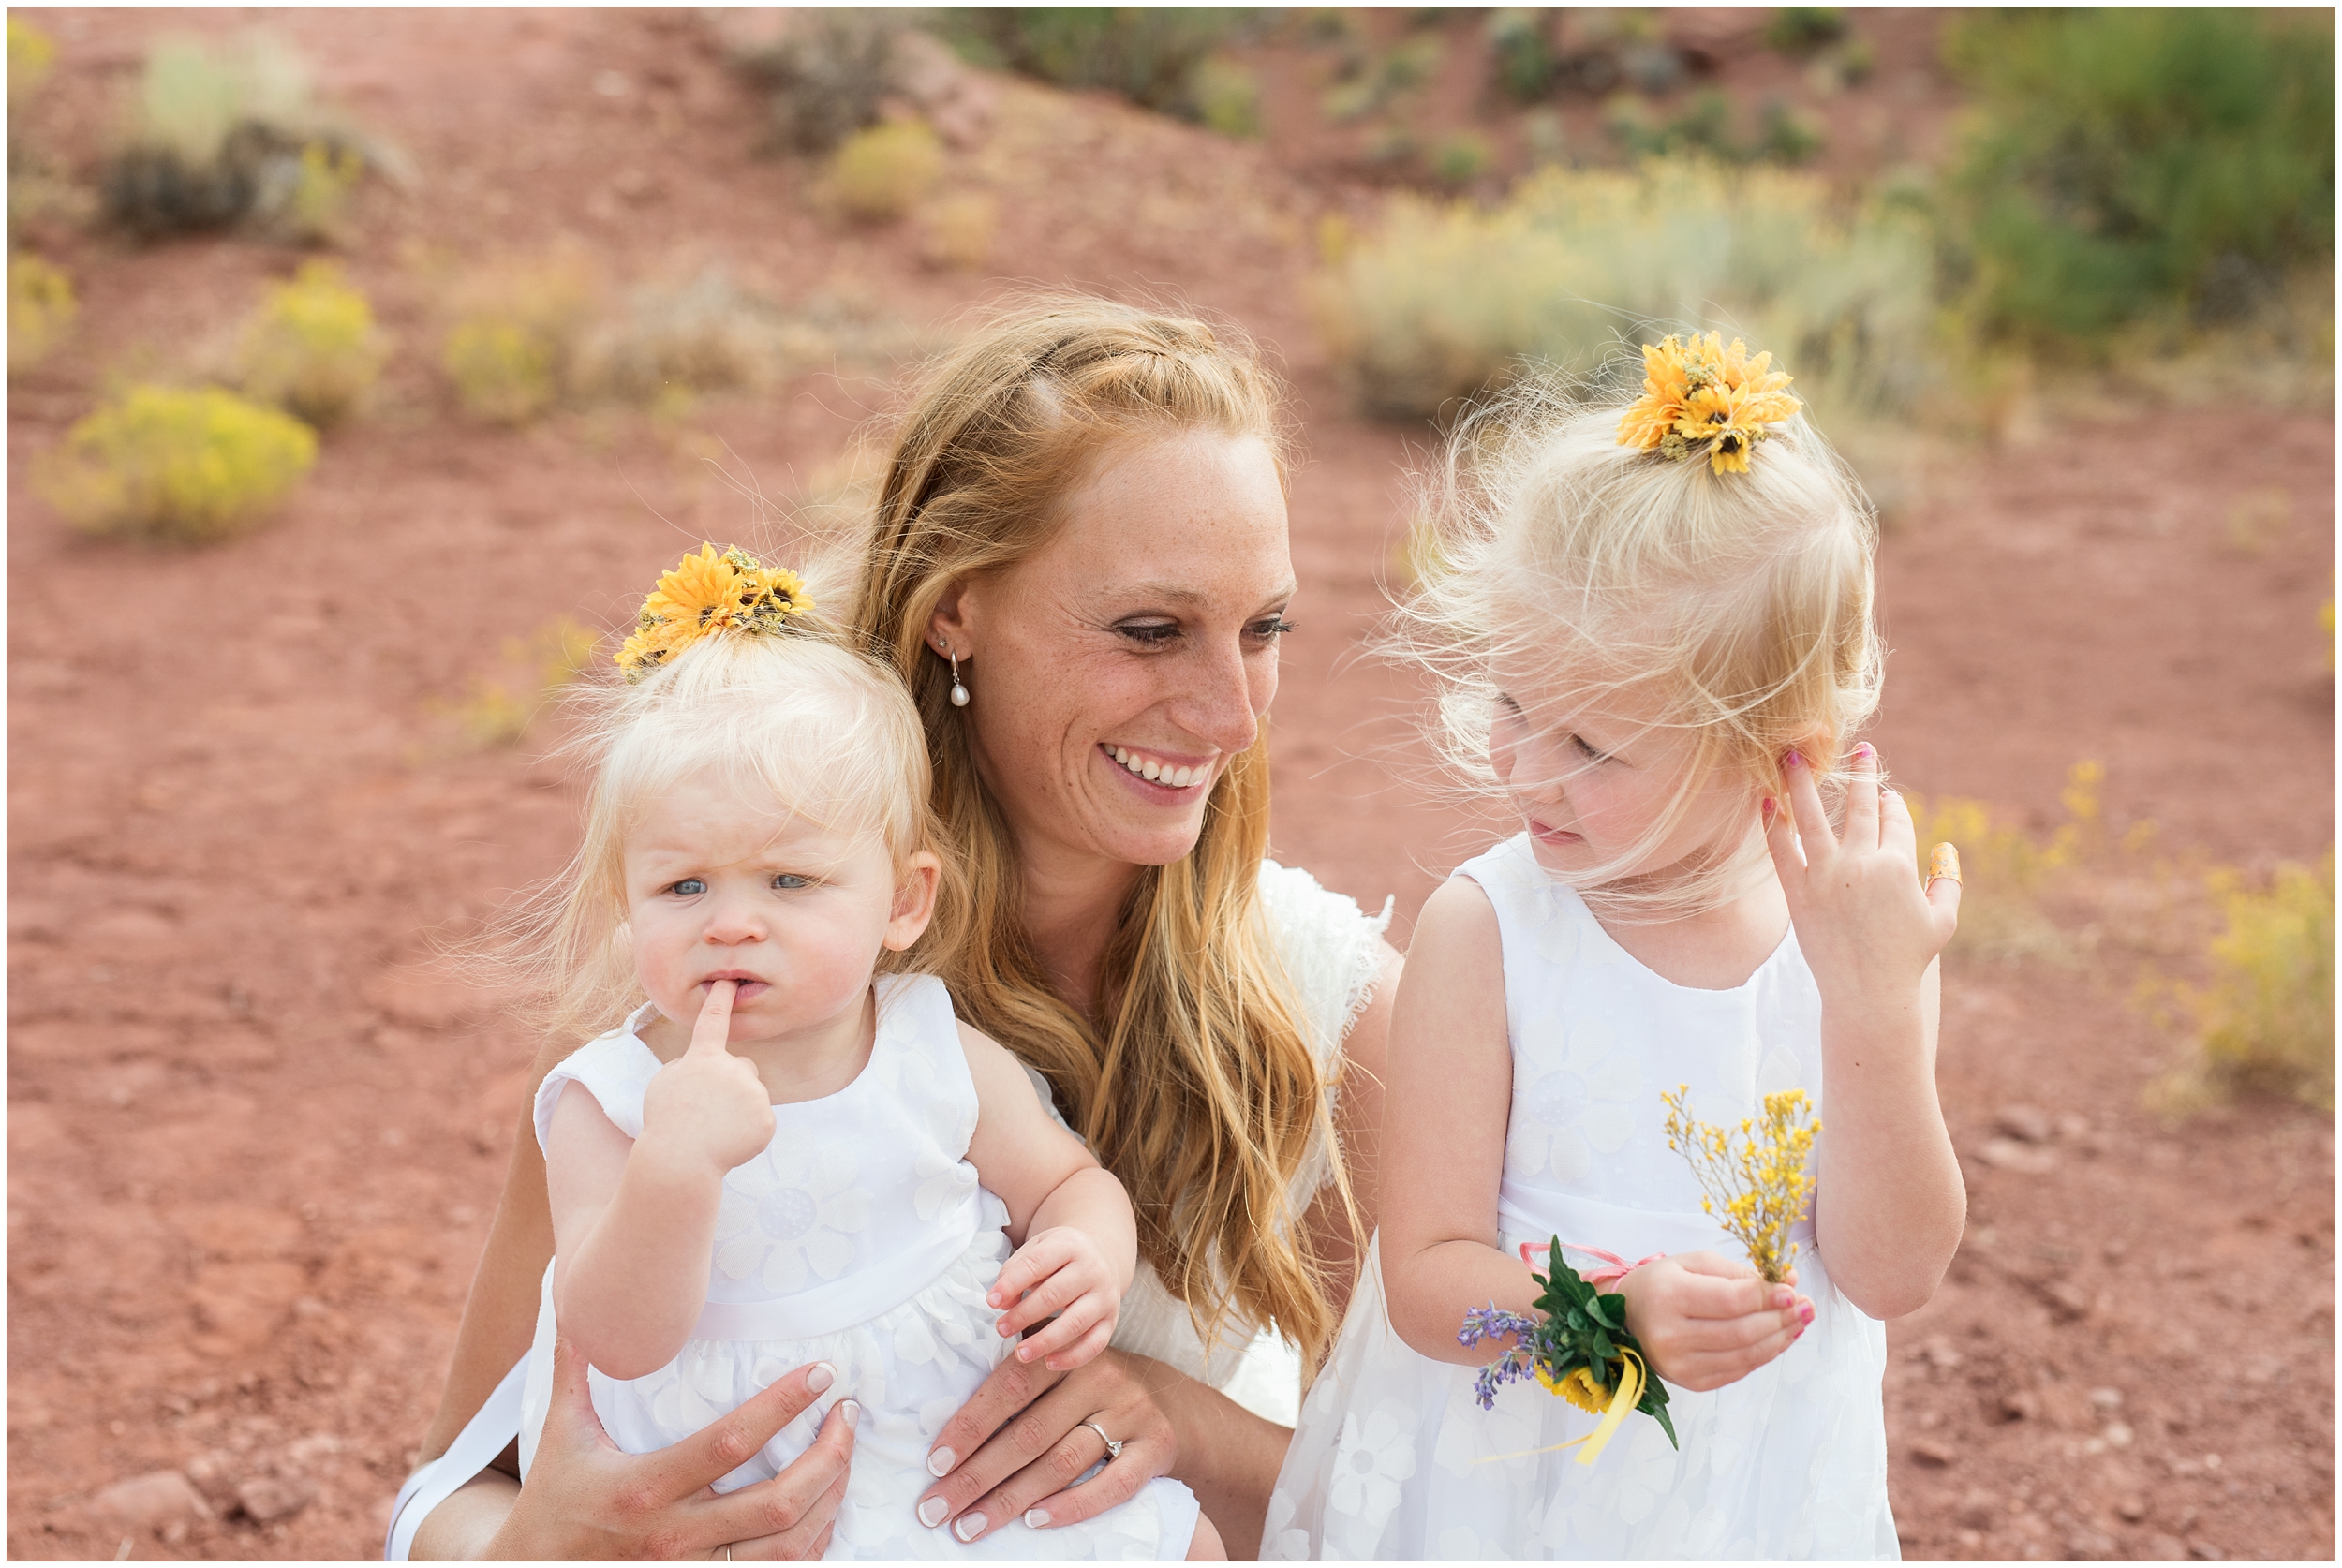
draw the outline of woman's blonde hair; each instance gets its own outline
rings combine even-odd
[[[1283,462],[1276,385],[1243,339],[1200,321],[1084,297],[1032,300],[1000,312],[932,371],[899,424],[876,509],[852,620],[910,685],[934,763],[934,806],[967,865],[971,914],[960,940],[938,958],[962,1016],[1043,1072],[1074,1128],[1132,1193],[1142,1253],[1203,1329],[1233,1315],[1260,1326],[1272,1322],[1315,1363],[1335,1327],[1319,1258],[1288,1189],[1315,1148],[1332,1148],[1324,1076],[1256,894],[1269,826],[1267,733],[1232,761],[1211,791],[1199,840],[1182,859],[1145,869],[1119,910],[1104,958],[1094,1019],[1056,996],[1021,924],[1020,866],[1009,824],[983,784],[946,667],[926,643],[932,611],[956,581],[1014,567],[1052,538],[1064,520],[1060,501],[1121,442],[1200,429],[1267,442]]]
[[[1727,902],[1765,871],[1762,841],[1731,842],[1660,881],[1629,874],[1685,821],[1704,786],[1721,777],[1745,785],[1751,799],[1779,791],[1783,756],[1795,747],[1834,793],[1838,758],[1878,703],[1882,658],[1872,618],[1875,512],[1850,470],[1801,414],[1777,426],[1752,454],[1750,472],[1715,474],[1705,460],[1677,461],[1618,444],[1625,400],[1583,402],[1557,379],[1531,376],[1460,424],[1433,478],[1416,553],[1423,581],[1395,621],[1395,651],[1432,673],[1441,694],[1435,737],[1447,762],[1477,787],[1494,787],[1489,743],[1497,702],[1519,701],[1534,725],[1538,702],[1580,707],[1618,697],[1690,742],[1688,768],[1662,818],[1639,839],[1585,876],[1580,889],[1611,914],[1662,918]],[[1498,691],[1497,669],[1526,690]]]
[[[749,801],[770,801],[775,817],[808,821],[836,834],[880,838],[899,873],[921,851],[937,855],[943,867],[935,920],[910,950],[878,954],[880,969],[911,970],[954,944],[965,905],[956,862],[928,806],[929,765],[919,719],[893,670],[845,645],[838,633],[816,626],[779,632],[711,634],[637,684],[586,688],[570,748],[591,767],[583,843],[567,867],[511,923],[510,949],[523,954],[539,996],[541,1021],[556,1040],[574,1041],[614,1028],[645,999],[628,941],[628,903],[623,869],[627,843],[658,798],[686,782],[713,779],[733,786]]]

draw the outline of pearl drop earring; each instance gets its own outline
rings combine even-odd
[[[961,681],[957,672],[956,653],[946,653],[951,664],[952,686],[950,692],[950,701],[955,707],[964,707],[970,703],[970,693]]]

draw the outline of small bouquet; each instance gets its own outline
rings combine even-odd
[[[1481,1370],[1475,1391],[1482,1409],[1491,1409],[1499,1387],[1530,1378],[1580,1409],[1603,1417],[1594,1432],[1556,1448],[1584,1445],[1576,1461],[1590,1466],[1629,1413],[1638,1411],[1655,1418],[1673,1444],[1677,1440],[1668,1410],[1668,1390],[1649,1370],[1641,1348],[1625,1326],[1625,1303],[1623,1295],[1602,1294],[1565,1262],[1558,1236],[1551,1243],[1548,1274],[1531,1276],[1544,1290],[1534,1304],[1541,1319],[1505,1311],[1492,1305],[1469,1311],[1458,1339],[1466,1347],[1509,1335],[1516,1344]]]
[[[1701,1206],[1744,1245],[1760,1277],[1772,1283],[1785,1283],[1797,1250],[1788,1232],[1809,1210],[1816,1181],[1805,1168],[1820,1124],[1813,1120],[1810,1098],[1800,1088],[1763,1096],[1763,1117],[1743,1119],[1736,1132],[1700,1122],[1688,1114],[1688,1085],[1662,1098],[1668,1112],[1665,1128],[1669,1146],[1686,1157],[1703,1191]]]

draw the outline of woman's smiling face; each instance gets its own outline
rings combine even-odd
[[[1283,493],[1272,451],[1261,440],[1201,431],[1134,439],[1111,449],[1061,502],[1062,522],[1047,543],[1011,568],[967,581],[938,608],[930,643],[957,652],[971,701],[959,717],[971,727],[976,765],[1029,860],[1047,852],[1134,865],[1168,865],[1195,846],[1213,783],[1253,741],[1277,688],[1278,641],[1294,587]]]

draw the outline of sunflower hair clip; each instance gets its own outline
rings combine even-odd
[[[1717,333],[1667,338],[1641,348],[1646,375],[1643,394],[1620,420],[1618,442],[1681,462],[1706,456],[1713,473],[1749,472],[1751,452],[1771,432],[1771,427],[1794,416],[1802,404],[1785,391],[1793,377],[1772,368],[1770,351],[1752,356],[1739,338],[1726,347]]]
[[[661,577],[640,609],[635,629],[615,658],[628,683],[637,682],[704,637],[719,632],[771,633],[786,630],[813,609],[813,600],[798,574],[784,568],[767,567],[735,545],[719,553],[713,544],[704,543],[697,553],[687,555]]]

